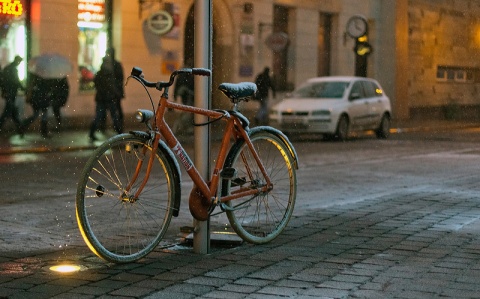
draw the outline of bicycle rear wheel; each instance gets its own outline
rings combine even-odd
[[[250,138],[273,184],[273,189],[268,192],[234,200],[227,203],[234,210],[226,211],[227,216],[232,227],[239,236],[246,241],[256,244],[266,243],[277,237],[287,225],[293,212],[296,198],[296,170],[288,147],[283,140],[271,132],[259,128],[250,130]],[[244,140],[239,140],[234,144],[227,157],[224,167],[231,167],[237,170],[237,179],[222,181],[222,196],[229,195],[242,188],[250,188],[255,189],[265,184],[265,180],[257,164]]]
[[[157,150],[149,179],[138,199],[133,197],[144,177],[149,159],[152,154],[152,149],[147,143],[145,139],[131,134],[123,134],[111,138],[95,150],[85,166],[78,184],[76,202],[76,212],[78,225],[84,239],[91,250],[100,257],[110,262],[121,263],[131,262],[142,258],[156,247],[166,232],[172,216],[174,199],[177,191],[175,186],[179,186],[179,179],[173,168],[171,159],[161,148]],[[131,181],[139,160],[144,160],[139,176],[129,191],[125,189]]]

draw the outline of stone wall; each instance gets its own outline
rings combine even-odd
[[[422,0],[410,0],[408,9],[409,21],[409,103],[412,115],[418,115],[420,111],[435,111],[438,116],[450,117],[454,114],[458,115],[469,114],[468,111],[477,110],[480,105],[480,78],[475,75],[480,67],[480,2],[469,0],[448,1]],[[437,80],[437,72],[438,66],[467,71],[474,76],[466,80]]]

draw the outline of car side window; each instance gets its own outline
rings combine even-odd
[[[349,99],[351,100],[355,100],[364,98],[364,93],[362,85],[360,81],[358,81],[354,83],[350,92]]]
[[[377,84],[373,82],[371,82],[372,86],[374,87],[375,95],[376,97],[380,97],[383,96],[383,91],[381,87]]]
[[[371,98],[376,97],[375,87],[374,86],[373,82],[369,81],[362,81],[362,84],[364,88],[365,94],[365,95],[367,98]]]

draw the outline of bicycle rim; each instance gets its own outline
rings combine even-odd
[[[153,149],[145,143],[144,139],[128,134],[123,134],[112,138],[97,148],[87,163],[82,173],[82,177],[78,185],[76,203],[77,220],[83,237],[90,249],[100,257],[110,262],[121,263],[134,261],[143,257],[155,248],[161,240],[167,229],[172,217],[175,179],[173,179],[171,166],[161,151],[157,151],[149,179],[138,199],[133,197],[145,175],[147,164]],[[126,192],[126,187],[131,180],[140,159],[144,159],[140,175],[130,190]]]
[[[266,131],[255,131],[250,137],[255,148],[270,177],[274,187],[270,192],[233,200],[227,204],[235,210],[226,212],[230,223],[237,234],[246,241],[256,244],[266,243],[277,237],[286,226],[293,212],[296,196],[296,171],[287,147],[281,139]],[[223,180],[223,196],[233,193],[240,188],[256,188],[266,182],[258,166],[244,141],[239,141],[232,148],[227,158],[225,167],[234,167],[237,171],[237,178],[231,181]]]

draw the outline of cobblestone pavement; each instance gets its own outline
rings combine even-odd
[[[467,175],[455,177],[455,181],[443,186],[425,188],[410,186],[385,194],[374,194],[368,200],[312,210],[299,216],[294,216],[284,232],[274,241],[266,245],[254,245],[244,244],[230,248],[213,246],[210,254],[204,255],[193,253],[191,247],[179,245],[166,248],[159,248],[138,262],[124,265],[109,264],[95,257],[84,244],[54,249],[27,250],[19,252],[0,252],[0,298],[254,298],[480,298],[480,200],[478,196],[478,178]],[[81,265],[81,271],[69,274],[60,274],[49,270],[50,266],[67,262]],[[59,147],[55,150],[72,150]]]
[[[155,251],[140,262],[124,265],[108,264],[95,258],[84,248],[72,248],[66,255],[75,257],[84,270],[71,274],[63,275],[48,271],[50,266],[62,260],[57,252],[45,252],[23,257],[5,256],[0,257],[0,296],[11,298],[108,298],[112,297],[163,298],[279,298],[283,297],[302,298],[480,298],[480,222],[480,200],[469,193],[438,193],[434,190],[412,192],[403,189],[393,198],[383,198],[311,212],[305,216],[293,218],[287,229],[278,239],[267,245],[243,245],[233,248],[215,248],[210,255],[193,254],[188,247],[177,247]]]

